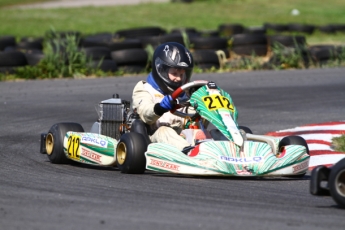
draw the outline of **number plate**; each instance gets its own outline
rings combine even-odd
[[[215,95],[211,95],[203,97],[202,98],[203,101],[206,106],[210,111],[220,109],[225,109],[229,110],[233,112],[234,111],[234,107],[233,106],[230,102],[228,98],[225,97],[218,94],[213,94]]]
[[[71,159],[80,160],[80,136],[76,135],[71,135],[70,137],[69,135],[67,146],[68,146],[67,151],[68,155]]]

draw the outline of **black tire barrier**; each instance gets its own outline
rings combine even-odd
[[[221,24],[220,26],[219,24],[218,30],[220,35],[226,37],[231,37],[231,36],[236,34],[240,34],[244,33],[245,29],[245,27],[243,25],[239,24]]]
[[[323,33],[332,34],[336,33],[336,28],[334,26],[330,25],[323,25],[325,26],[320,26],[319,25],[318,30]]]
[[[107,47],[97,46],[93,46],[95,47],[90,47],[82,48],[81,51],[85,53],[87,57],[93,60],[111,59],[111,52],[109,48]]]
[[[90,68],[94,68],[94,69],[98,68],[103,71],[106,72],[114,72],[118,71],[117,63],[113,60],[106,59],[104,60],[91,61],[88,65]]]
[[[25,53],[25,56],[27,60],[28,65],[33,66],[37,65],[45,56],[45,53],[44,55],[42,51],[41,53],[35,52],[37,53],[33,52],[35,53]]]
[[[23,52],[17,51],[11,51],[7,52],[0,52],[0,67],[11,67],[24,66],[28,64],[27,61],[27,60]]]
[[[12,47],[16,46],[16,41],[14,36],[1,36],[0,39],[0,51],[2,51],[7,47]]]
[[[308,34],[312,34],[314,32],[315,28],[315,26],[313,25],[307,25],[295,23],[293,23],[288,25],[290,33],[291,32],[300,32]]]
[[[161,44],[167,42],[175,42],[179,43],[183,45],[187,45],[184,42],[183,36],[180,34],[165,34],[167,35],[157,36],[149,36],[141,37],[140,40],[142,44],[142,47],[147,47],[145,46],[151,45],[154,49],[160,45]]]
[[[192,53],[195,64],[200,67],[201,66],[205,66],[208,64],[216,66],[218,69],[220,65],[218,55],[216,54],[216,50],[193,50]]]
[[[16,44],[16,46],[18,49],[33,50],[42,50],[43,48],[43,38],[22,38],[21,41]]]
[[[123,72],[126,73],[133,74],[137,74],[147,72],[147,66],[143,64],[139,65],[131,64],[125,64],[121,65],[118,65],[118,70]]]
[[[130,49],[114,51],[111,52],[111,57],[118,65],[127,64],[147,64],[148,58],[148,54],[144,49],[140,48],[138,49]]]
[[[193,49],[226,49],[228,46],[228,40],[227,38],[215,37],[192,37],[189,39]]]
[[[250,45],[238,46],[232,47],[232,49],[231,50],[238,55],[245,56],[253,56],[251,55],[258,56],[266,56],[268,52],[268,48],[267,45],[263,44],[253,44],[255,45]]]
[[[290,31],[289,30],[289,26],[285,24],[268,23],[263,23],[265,24],[263,25],[266,30],[272,30],[279,33],[282,32]]]
[[[122,50],[129,49],[142,48],[142,42],[138,39],[128,39],[122,40],[116,39],[111,35],[109,36],[93,36],[87,37],[82,40],[81,46],[84,47],[89,47],[100,46],[107,47],[112,51]]]
[[[261,34],[265,35],[267,33],[267,29],[266,28],[262,26],[260,27],[261,26],[257,27],[257,26],[255,27],[251,27],[245,28],[245,29],[244,33],[249,34]]]
[[[140,27],[142,28],[137,28],[129,29],[119,30],[115,32],[115,36],[119,38],[127,38],[125,39],[132,38],[138,38],[146,36],[158,36],[166,34],[166,31],[163,29],[159,27]]]
[[[252,45],[257,44],[266,45],[268,41],[266,36],[262,34],[237,34],[232,36],[232,44],[233,48],[235,46]]]
[[[272,36],[267,36],[268,45],[271,47],[272,47],[276,44],[280,44],[287,47],[291,47],[298,48],[302,47],[306,45],[306,40],[305,36],[300,36],[302,35],[297,36],[283,35],[270,35]]]

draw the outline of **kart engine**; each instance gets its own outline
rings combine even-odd
[[[119,141],[121,134],[129,131],[130,125],[130,102],[125,100],[120,99],[116,93],[113,98],[102,101],[96,106],[96,110],[98,114],[98,120],[93,125],[90,132],[100,134],[111,137]]]

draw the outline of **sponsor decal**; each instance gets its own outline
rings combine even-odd
[[[295,173],[308,169],[309,165],[308,161],[306,161],[304,162],[299,164],[295,166],[293,166],[293,173]]]
[[[252,175],[252,172],[251,171],[243,170],[236,170],[236,173],[239,175]]]
[[[95,145],[100,147],[105,148],[108,146],[108,141],[98,138],[91,137],[85,136],[83,137],[82,138],[81,143],[89,144],[91,145]]]
[[[259,163],[263,158],[259,156],[254,157],[250,157],[240,158],[224,156],[220,156],[220,160],[228,162],[234,164],[242,164],[255,163]]]
[[[152,161],[150,161],[150,165],[156,166],[168,169],[170,170],[179,171],[179,168],[180,166],[167,162],[153,159],[149,159]]]
[[[82,152],[81,154],[82,156],[92,160],[96,162],[101,163],[101,158],[102,156],[94,152],[84,148],[82,148]]]

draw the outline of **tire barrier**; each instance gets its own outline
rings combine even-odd
[[[186,28],[174,28],[169,31],[159,27],[146,27],[126,29],[110,32],[106,32],[88,35],[84,35],[79,31],[50,31],[40,38],[24,37],[17,41],[15,37],[10,35],[0,36],[0,72],[8,74],[14,73],[16,68],[27,65],[35,67],[45,56],[47,44],[51,46],[54,52],[62,54],[66,52],[66,48],[71,39],[75,40],[78,50],[83,52],[90,61],[89,66],[106,71],[121,71],[125,73],[138,73],[150,71],[150,56],[155,48],[162,43],[170,41],[181,43],[190,49],[195,57],[196,65],[203,70],[211,69],[233,68],[241,65],[254,57],[264,57],[267,61],[261,65],[263,69],[269,69],[279,66],[295,66],[290,63],[286,65],[286,59],[292,56],[300,55],[300,59],[306,68],[311,64],[318,66],[326,65],[330,61],[342,62],[345,58],[345,47],[340,45],[308,45],[305,35],[309,35],[317,31],[324,33],[345,33],[345,24],[313,25],[294,23],[287,24],[265,23],[261,26],[247,28],[240,24],[220,24],[216,30],[198,30],[192,27]],[[277,48],[280,53],[276,52]]]

